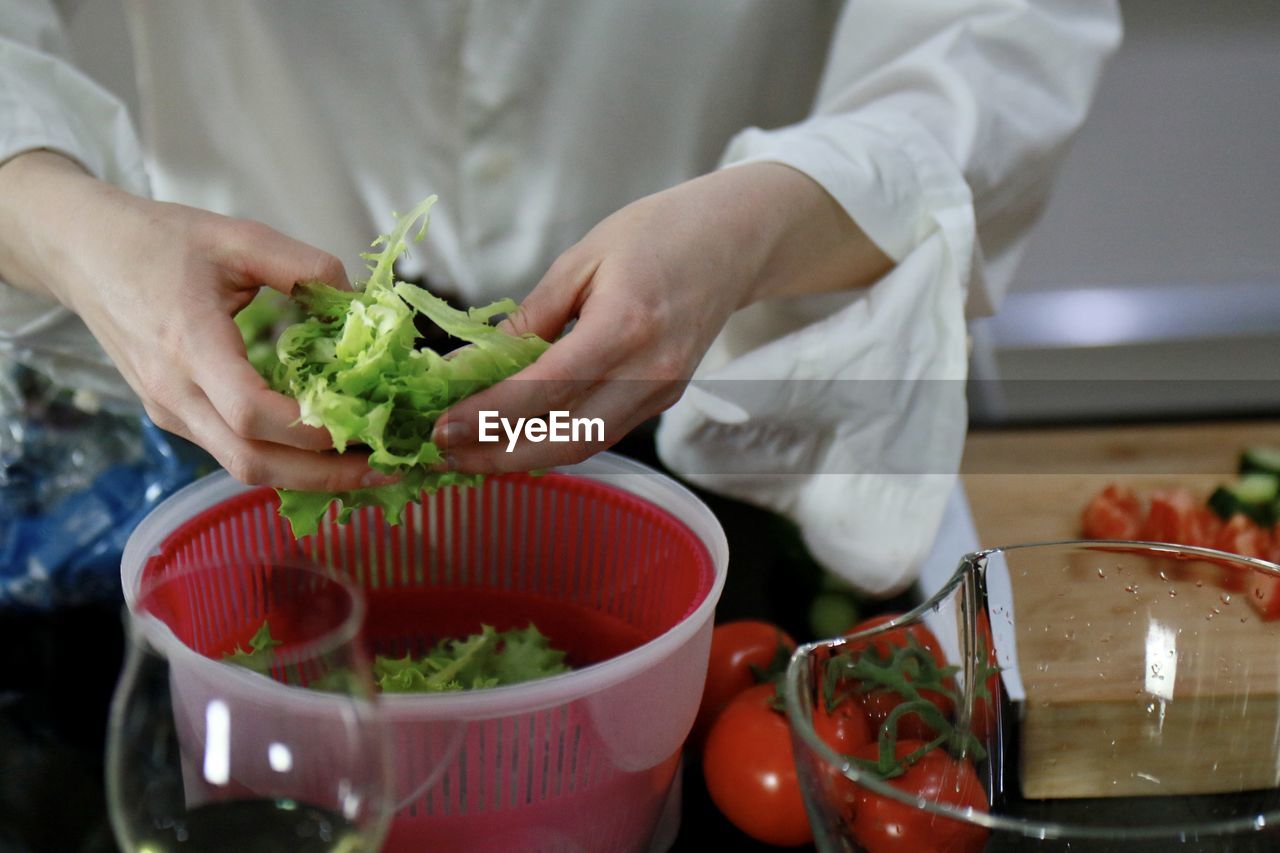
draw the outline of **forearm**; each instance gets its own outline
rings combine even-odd
[[[72,267],[70,250],[76,242],[75,235],[85,218],[94,216],[99,204],[122,192],[90,176],[72,159],[50,151],[38,150],[21,154],[0,165],[0,280],[25,291],[56,299],[72,308],[73,299],[62,282],[69,279],[65,273]]]
[[[756,263],[759,271],[744,303],[854,289],[871,285],[893,267],[893,262],[867,235],[832,196],[807,175],[780,163],[760,162],[722,170],[699,180],[716,181],[727,202],[733,207],[739,246],[755,247],[761,254]]]

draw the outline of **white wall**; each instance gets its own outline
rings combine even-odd
[[[1058,289],[1080,286],[1268,280],[1280,287],[1280,3],[1275,0],[1128,0],[1122,4],[1126,25],[1125,41],[1106,73],[1092,114],[1074,146],[1045,217],[1034,236],[1017,282],[1021,290]]]

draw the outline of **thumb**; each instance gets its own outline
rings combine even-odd
[[[288,296],[299,282],[319,281],[341,290],[351,290],[350,284],[343,264],[336,256],[294,239],[260,223],[241,223],[239,238],[236,243],[237,265],[240,271],[254,286],[265,285]]]
[[[585,300],[600,262],[594,260],[585,263],[566,254],[560,256],[548,269],[540,281],[512,314],[499,324],[499,329],[515,335],[533,333],[546,340],[554,340],[577,314]]]

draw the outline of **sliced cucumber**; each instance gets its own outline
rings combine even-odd
[[[1262,473],[1280,477],[1280,447],[1270,446],[1256,446],[1244,450],[1241,455],[1239,468],[1241,474]]]
[[[1264,473],[1251,473],[1244,476],[1231,485],[1220,487],[1209,496],[1208,504],[1222,519],[1228,519],[1239,513],[1243,513],[1260,525],[1268,527],[1277,522],[1276,508],[1280,494],[1280,477]]]

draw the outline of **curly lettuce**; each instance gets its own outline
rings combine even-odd
[[[310,535],[332,503],[339,503],[339,522],[345,522],[357,507],[380,506],[389,524],[399,524],[405,505],[442,486],[478,483],[480,476],[430,470],[443,456],[429,438],[438,417],[455,403],[521,370],[540,356],[550,343],[532,334],[517,336],[498,330],[490,321],[517,308],[510,298],[462,312],[419,286],[394,280],[394,261],[425,235],[434,194],[399,219],[396,228],[373,243],[374,251],[362,255],[369,263],[369,277],[348,292],[317,282],[301,283],[293,296],[308,318],[283,330],[276,344],[277,364],[270,378],[271,387],[298,400],[302,423],[328,430],[338,453],[353,445],[366,446],[372,469],[401,477],[396,483],[344,492],[320,493],[280,489],[280,513],[290,521],[295,537]],[[438,326],[452,336],[471,344],[447,358],[420,344],[419,317]]]
[[[416,658],[408,654],[400,658],[377,655],[373,665],[373,680],[379,691],[386,693],[431,693],[478,689],[521,683],[570,671],[565,652],[552,646],[549,639],[531,623],[525,628],[516,628],[500,632],[490,625],[481,625],[481,630],[464,638],[443,638],[424,655]],[[251,650],[247,652],[238,647],[222,659],[266,675],[275,663],[275,648],[281,644],[272,637],[268,623],[264,621],[250,641]],[[349,670],[337,669],[311,682],[309,686],[320,690],[344,690],[352,674]]]

